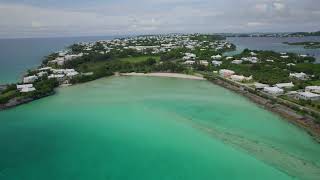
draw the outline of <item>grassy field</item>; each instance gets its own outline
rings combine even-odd
[[[80,65],[79,68],[77,68],[78,71],[83,72],[92,72],[107,64],[107,62],[105,61],[101,61],[99,62],[88,62]],[[137,57],[133,57],[123,58],[115,59],[119,61],[124,61],[134,63],[146,61],[149,58],[153,58],[158,61],[160,61],[160,56],[141,56]]]
[[[106,63],[105,61],[104,61],[100,61],[102,62],[88,62],[84,64],[81,64],[77,70],[81,72],[93,72],[99,68],[107,64]]]
[[[149,58],[152,58],[158,61],[160,60],[160,57],[158,56],[141,56],[137,57],[131,57],[118,59],[122,61],[133,62],[133,63],[136,62],[140,62],[145,61]]]

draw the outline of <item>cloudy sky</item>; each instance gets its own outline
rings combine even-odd
[[[23,37],[39,37],[72,36],[111,35],[143,34],[162,33],[191,33],[196,32],[203,33],[226,32],[272,32],[313,31],[320,30],[320,0],[0,0],[0,38]]]

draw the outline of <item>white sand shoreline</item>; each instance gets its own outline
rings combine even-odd
[[[122,73],[119,75],[126,76],[142,76],[157,77],[161,77],[178,78],[186,79],[199,80],[204,80],[206,79],[200,76],[191,75],[175,73],[137,73],[133,72],[131,73]]]

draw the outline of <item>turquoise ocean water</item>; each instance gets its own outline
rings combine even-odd
[[[162,179],[318,179],[320,172],[320,146],[308,134],[284,120],[258,107],[244,98],[206,81],[199,81],[168,78],[136,77],[111,77],[84,84],[59,89],[57,94],[7,111],[0,112],[0,180],[41,179],[79,179]]]
[[[34,68],[40,65],[44,57],[49,54],[63,49],[75,43],[80,42],[87,42],[101,40],[107,40],[115,38],[114,36],[106,36],[102,37],[72,37],[50,38],[36,38],[14,39],[0,39],[0,84],[12,83],[20,80],[27,69]]]
[[[205,81],[199,81],[165,78],[139,77],[111,77],[84,84],[59,89],[56,95],[8,110],[0,112],[0,180],[43,179],[51,180],[76,179],[136,179],[266,179],[320,179],[320,146],[305,132],[290,123],[250,102],[244,98],[227,90]],[[36,67],[47,53],[59,50],[75,42],[107,39],[111,37],[93,37],[89,38],[64,38],[0,40],[0,83],[15,82],[27,68]]]

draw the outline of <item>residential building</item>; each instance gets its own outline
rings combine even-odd
[[[264,84],[256,82],[255,81],[254,86],[256,89],[264,89],[265,87],[269,87],[269,85],[268,84]]]
[[[275,86],[279,88],[283,88],[288,89],[294,87],[294,85],[291,81],[290,83],[283,83],[275,84]]]
[[[225,69],[221,69],[219,72],[220,76],[227,78],[228,78],[233,75],[235,74],[235,72],[231,70]]]
[[[183,63],[187,65],[191,65],[195,64],[195,61],[191,60],[188,60]]]
[[[38,78],[38,77],[34,75],[32,76],[28,76],[23,78],[23,83],[26,84],[35,82]]]
[[[214,55],[210,57],[215,60],[219,60],[223,57],[222,56],[218,54],[219,55]]]
[[[208,66],[208,64],[209,64],[207,60],[200,60],[199,62],[201,65]]]
[[[296,98],[298,99],[307,100],[316,101],[320,100],[320,95],[318,94],[313,93],[309,92],[300,92],[296,94]]]
[[[305,86],[305,91],[309,92],[316,93],[320,94],[320,86],[307,86],[306,88]]]
[[[246,81],[248,81],[252,80],[252,76],[248,77],[247,77],[240,75],[231,75],[230,78],[234,81],[241,82]]]
[[[301,80],[307,80],[308,79],[308,75],[302,72],[300,73],[290,73],[289,77],[294,78]]]
[[[284,90],[280,88],[276,87],[264,87],[263,91],[272,95],[277,95],[275,96],[280,95],[284,93]]]
[[[222,63],[222,61],[217,61],[213,60],[212,63],[214,66],[220,66]]]
[[[235,64],[242,64],[243,60],[234,60],[230,63]]]

